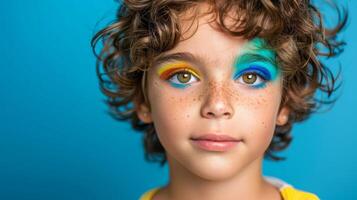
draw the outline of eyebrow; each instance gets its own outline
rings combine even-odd
[[[189,52],[177,52],[179,53],[166,54],[162,54],[160,55],[154,60],[153,65],[156,66],[160,65],[165,62],[177,60],[184,61],[198,65],[202,65],[203,66],[209,58],[204,56],[198,55],[193,54]],[[267,62],[274,66],[276,65],[276,62],[267,56],[262,55],[257,53],[244,53],[240,55],[235,55],[230,58],[234,58],[234,63],[241,62],[249,62],[260,61]]]
[[[274,66],[276,66],[276,62],[275,59],[273,59],[267,56],[256,53],[244,53],[236,58],[235,63],[239,63],[241,62],[245,63],[246,62],[253,62],[258,61],[267,62]]]
[[[157,66],[161,64],[173,60],[171,61],[176,60],[185,61],[199,65],[204,65],[205,61],[205,60],[209,59],[203,56],[193,54],[189,52],[180,52],[176,53],[168,54],[163,54],[159,55],[154,61],[152,65]]]

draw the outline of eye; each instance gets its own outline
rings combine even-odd
[[[170,82],[175,85],[188,85],[199,80],[198,78],[189,71],[187,70],[182,70],[184,71],[179,71],[172,74],[168,80]]]
[[[265,87],[267,82],[271,80],[271,74],[268,69],[265,68],[258,65],[251,65],[251,66],[239,72],[234,78],[234,80],[237,80],[238,82],[251,87],[257,88],[261,88]]]
[[[259,75],[255,72],[247,72],[243,74],[236,80],[239,82],[243,84],[249,85],[254,87],[258,87],[266,85],[265,84],[266,80],[265,80]]]

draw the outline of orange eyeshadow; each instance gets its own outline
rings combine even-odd
[[[163,79],[168,79],[171,74],[176,71],[188,71],[195,75],[195,76],[199,77],[198,73],[194,70],[191,67],[191,65],[185,62],[179,61],[180,62],[175,62],[169,63],[161,67],[157,72],[160,78]]]

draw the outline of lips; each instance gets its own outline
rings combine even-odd
[[[238,143],[243,141],[227,135],[207,134],[205,134],[200,136],[190,138],[194,145],[199,148],[203,150],[210,151],[218,151],[222,152],[223,151],[227,151],[235,147]]]
[[[239,140],[230,136],[226,135],[209,134],[204,134],[206,135],[202,135],[197,137],[190,138],[193,140],[204,140],[215,141],[222,142],[235,141],[239,141]]]

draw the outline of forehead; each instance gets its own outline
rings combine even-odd
[[[248,41],[242,37],[233,36],[221,30],[220,29],[214,12],[210,12],[210,8],[208,4],[198,4],[194,9],[190,9],[184,12],[179,15],[179,25],[181,29],[180,42],[172,49],[162,53],[163,55],[184,52],[188,52],[201,58],[204,58],[206,62],[213,63],[218,63],[224,60],[232,60],[242,49],[242,48]]]
[[[212,21],[212,14],[200,16],[196,19],[191,19],[192,12],[186,16],[181,16],[182,20],[180,21],[182,29],[182,33],[180,41],[174,48],[161,54],[156,60],[158,64],[169,59],[178,59],[199,61],[203,65],[223,66],[232,64],[240,55],[247,53],[259,54],[265,57],[272,58],[274,57],[274,53],[266,48],[265,41],[259,37],[249,41],[241,37],[233,36],[228,33],[226,33],[217,28],[218,24]]]

